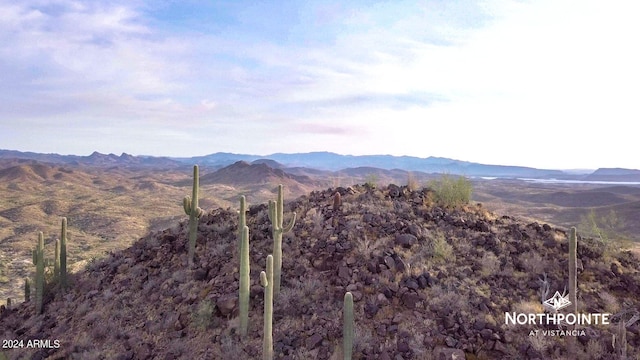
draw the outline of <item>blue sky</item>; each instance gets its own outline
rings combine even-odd
[[[635,17],[640,7],[636,2],[568,1],[306,1],[150,1],[0,0],[0,149],[87,155],[92,152],[179,156],[196,156],[220,151],[263,155],[278,152],[330,151],[345,154],[381,154],[446,157],[483,163],[555,168],[640,167],[637,131],[632,127],[639,119],[640,53],[636,47],[640,24]]]

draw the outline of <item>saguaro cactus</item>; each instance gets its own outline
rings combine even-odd
[[[287,226],[283,226],[283,204],[284,200],[283,191],[283,186],[281,183],[278,187],[278,194],[277,201],[269,200],[269,218],[272,223],[272,232],[274,240],[273,252],[274,260],[274,293],[277,297],[279,293],[281,280],[282,258],[282,237],[283,233],[290,231],[294,226],[296,218],[296,214],[294,211],[291,221]]]
[[[25,302],[31,301],[30,300],[30,283],[29,278],[25,278],[25,282],[24,291]]]
[[[63,217],[61,221],[61,235],[59,243],[59,260],[56,254],[56,261],[59,262],[59,280],[61,288],[66,288],[67,284],[67,218]],[[58,250],[58,247],[55,248]]]
[[[199,170],[198,165],[194,165],[193,172],[193,183],[192,196],[186,196],[183,200],[183,205],[185,213],[189,216],[189,233],[188,256],[189,267],[193,265],[197,235],[198,219],[203,215],[203,210],[198,205],[199,179]]]
[[[247,213],[246,199],[244,195],[243,194],[240,198],[239,220],[238,231],[238,245],[239,253],[241,250],[241,246],[243,231],[244,226],[246,226],[246,211]]]
[[[344,360],[351,360],[352,356],[353,349],[354,327],[353,299],[351,292],[346,292],[344,297],[343,312],[343,350]]]
[[[261,283],[264,288],[264,317],[263,340],[263,360],[273,360],[273,335],[272,330],[273,308],[273,298],[274,264],[274,257],[268,254],[266,262],[266,271],[261,271],[260,278]]]
[[[242,229],[242,233],[240,251],[240,263],[239,296],[240,331],[240,336],[245,336],[247,332],[248,322],[249,295],[250,275],[249,242],[249,228],[245,225]]]
[[[45,281],[44,274],[45,263],[44,256],[44,237],[42,232],[39,232],[38,237],[39,237],[37,246],[33,251],[33,263],[36,267],[36,274],[35,278],[36,282],[36,299],[35,304],[36,314],[41,314],[42,312],[43,303],[44,281]]]
[[[570,230],[569,245],[569,293],[571,305],[571,312],[577,315],[577,295],[576,291],[577,285],[577,241],[576,228],[573,226]]]

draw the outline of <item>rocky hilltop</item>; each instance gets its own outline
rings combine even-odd
[[[635,358],[640,348],[640,265],[630,252],[618,251],[590,239],[578,238],[578,311],[585,313],[610,313],[610,324],[578,326],[579,336],[563,335],[572,329],[565,325],[506,325],[505,313],[543,313],[542,301],[566,286],[569,275],[567,230],[533,222],[529,224],[508,216],[496,216],[478,204],[449,210],[436,205],[430,189],[412,190],[394,185],[381,189],[361,185],[313,192],[284,204],[285,223],[295,210],[298,217],[292,231],[284,235],[281,292],[274,302],[273,329],[275,359],[341,359],[342,329],[342,301],[346,291],[353,293],[355,320],[354,359],[619,359],[623,354]],[[187,268],[188,225],[186,219],[167,230],[150,233],[128,248],[91,263],[85,270],[71,275],[69,290],[61,291],[52,283],[45,294],[43,315],[35,315],[33,300],[1,308],[0,331],[2,339],[24,341],[24,348],[3,351],[11,359],[261,359],[263,308],[263,290],[258,278],[272,249],[271,225],[266,204],[254,204],[248,209],[247,224],[250,230],[251,282],[248,335],[242,339],[238,334],[238,213],[233,209],[212,209],[200,218],[194,268]],[[28,340],[42,340],[40,349],[26,348]],[[341,202],[333,204],[335,192],[341,194]]]

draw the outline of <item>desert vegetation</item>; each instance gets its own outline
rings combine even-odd
[[[609,252],[601,240],[581,236],[579,232],[534,221],[527,223],[507,215],[499,216],[470,201],[471,191],[469,179],[444,177],[423,188],[392,185],[368,184],[317,190],[285,202],[283,185],[271,189],[269,202],[248,204],[246,197],[237,197],[234,208],[201,208],[198,168],[194,168],[191,196],[184,198],[183,207],[188,218],[167,228],[152,231],[123,250],[111,251],[106,257],[89,263],[84,271],[68,274],[68,287],[62,287],[62,245],[54,254],[54,261],[46,261],[43,237],[39,237],[33,254],[36,270],[36,303],[25,291],[25,302],[15,301],[2,309],[0,328],[5,339],[58,339],[60,346],[6,351],[9,357],[96,358],[168,358],[361,359],[430,359],[462,357],[470,359],[523,358],[588,359],[639,355],[640,266],[629,251]],[[573,312],[611,312],[613,324],[581,328],[585,336],[530,336],[531,327],[505,324],[505,311],[543,312],[541,300],[549,296],[545,289],[559,290],[567,284]],[[38,274],[51,272],[51,279],[38,282]],[[563,330],[549,327],[540,330]]]
[[[433,189],[436,202],[441,206],[448,207],[453,207],[470,203],[472,192],[472,185],[469,179],[463,176],[454,176],[445,174],[436,179],[429,181],[429,187]]]

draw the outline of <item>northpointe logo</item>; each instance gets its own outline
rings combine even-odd
[[[552,298],[545,300],[543,304],[543,305],[548,308],[553,309],[551,310],[557,311],[570,305],[571,305],[571,303],[568,299],[568,294],[565,296],[561,295],[557,290]]]

